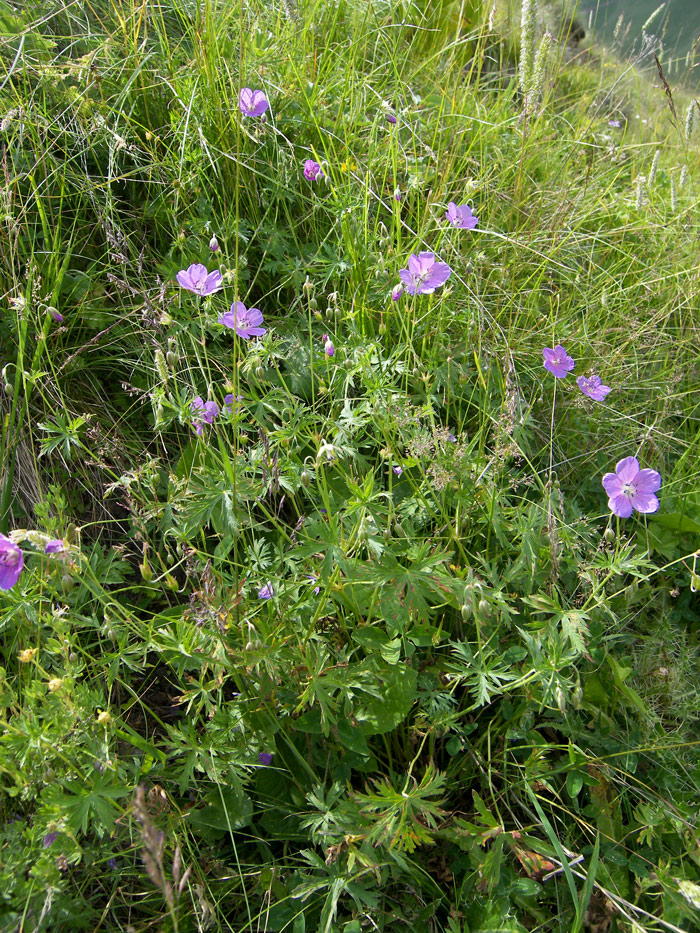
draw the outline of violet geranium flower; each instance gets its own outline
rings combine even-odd
[[[239,106],[241,111],[245,116],[252,117],[262,116],[269,107],[269,103],[263,91],[261,90],[253,90],[247,87],[241,89],[239,97]]]
[[[573,369],[575,364],[573,359],[568,355],[562,345],[558,345],[554,348],[544,348],[542,351],[544,359],[544,367],[556,377],[561,378],[565,377],[569,371]]]
[[[193,421],[193,428],[198,436],[202,436],[204,424],[212,425],[215,417],[219,414],[219,409],[216,403],[212,401],[204,402],[201,396],[197,396],[190,404],[191,411],[198,419]]]
[[[445,283],[451,274],[451,268],[446,263],[437,260],[433,252],[421,252],[409,256],[407,269],[400,269],[399,275],[409,295],[431,294],[437,288]]]
[[[335,354],[335,347],[333,343],[328,334],[324,334],[322,338],[324,343],[324,351],[328,357],[333,357]]]
[[[583,393],[592,399],[598,401],[602,401],[612,388],[602,384],[600,377],[594,374],[589,379],[583,376],[579,376],[576,381],[579,387]]]
[[[449,202],[445,217],[451,223],[453,227],[464,229],[472,229],[476,227],[478,223],[478,219],[469,206],[465,204],[459,206],[454,202]]]
[[[268,752],[260,752],[258,755],[258,761],[261,765],[265,766],[269,766],[272,762],[273,754]]]
[[[204,402],[201,396],[197,396],[192,402],[190,407],[193,413],[197,415],[204,423],[211,425],[214,419],[219,413],[218,405],[213,401]]]
[[[307,159],[304,163],[304,175],[307,180],[312,181],[323,178],[324,177],[324,173],[319,163],[311,159]]]
[[[0,589],[7,590],[13,587],[19,577],[24,565],[24,560],[21,548],[9,538],[0,533]]]
[[[236,403],[243,401],[243,396],[239,395],[235,395],[231,393],[227,393],[224,398],[224,407],[228,413],[236,411],[239,407]]]
[[[47,555],[62,554],[65,550],[65,546],[63,540],[59,539],[52,539],[46,543],[44,553]]]
[[[262,336],[267,332],[265,328],[261,326],[263,322],[263,316],[261,310],[254,308],[247,309],[242,302],[238,301],[232,304],[230,310],[219,316],[218,322],[233,330],[243,339],[247,340],[254,336]]]
[[[271,599],[274,595],[274,589],[272,583],[269,581],[261,587],[258,591],[258,598],[262,600],[266,600]]]
[[[203,297],[211,295],[223,288],[223,278],[219,270],[208,273],[207,268],[202,264],[196,263],[190,265],[187,270],[182,270],[177,273],[177,280],[181,287]]]
[[[660,489],[661,479],[659,472],[649,469],[640,469],[638,461],[635,457],[627,457],[617,463],[615,473],[606,473],[602,478],[602,484],[609,496],[608,505],[613,513],[622,518],[628,518],[635,509],[641,513],[654,513],[659,507],[659,502],[654,493]]]

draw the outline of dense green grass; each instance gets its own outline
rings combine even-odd
[[[0,76],[2,465],[0,531],[22,545],[26,566],[16,585],[0,594],[0,771],[3,776],[0,923],[3,930],[450,931],[700,930],[699,565],[700,491],[697,139],[682,91],[595,50],[583,56],[566,44],[567,20],[543,10],[530,47],[515,9],[469,2],[186,0],[9,4],[0,1],[3,72]],[[612,517],[600,478],[628,455],[662,474],[659,512]],[[390,297],[410,253],[432,249],[453,271],[433,295]],[[267,335],[245,342],[216,321],[235,299],[262,310]],[[224,273],[224,291],[202,300],[176,285],[175,273],[198,261]],[[191,404],[196,396],[222,403],[229,392],[242,400],[196,435]],[[560,343],[575,357],[575,372],[558,381],[543,367],[542,348]],[[268,119],[242,117],[237,101],[242,86],[265,89]],[[477,229],[454,230],[443,216],[449,200],[473,205]],[[602,403],[584,397],[574,379],[594,370],[613,391]],[[546,67],[535,76],[544,16],[554,34]],[[320,161],[325,178],[305,180],[303,162]],[[44,556],[45,543],[64,539],[64,554]],[[521,44],[533,67],[517,67]]]

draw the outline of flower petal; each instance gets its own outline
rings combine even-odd
[[[630,499],[632,506],[641,513],[652,513],[657,511],[659,507],[659,501],[653,493],[649,492],[644,492],[638,491],[637,494]]]
[[[661,485],[661,478],[659,473],[651,469],[641,469],[638,473],[634,481],[638,493],[654,493],[660,489]]]
[[[633,507],[631,499],[627,496],[622,494],[609,498],[608,505],[612,512],[619,517],[624,518],[630,517],[633,511]]]
[[[223,288],[223,279],[219,270],[215,270],[207,275],[202,288],[203,292],[208,295]]]
[[[636,477],[640,470],[638,460],[634,457],[628,457],[619,461],[616,466],[616,473],[622,483],[630,483],[634,482]]]
[[[451,275],[451,268],[445,262],[436,262],[425,278],[423,285],[426,286],[432,290],[444,284]]]
[[[611,499],[612,498],[622,493],[623,483],[617,474],[608,472],[602,478],[602,484]]]
[[[236,315],[234,311],[229,310],[229,311],[222,313],[218,318],[218,323],[228,328],[235,329],[236,323]]]
[[[415,254],[410,254],[408,261],[408,273],[415,277],[422,275],[423,268],[421,258]]]

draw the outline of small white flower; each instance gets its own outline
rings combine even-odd
[[[323,437],[316,458],[317,463],[325,457],[326,461],[329,462],[335,459],[336,455],[336,451],[333,445],[327,443]]]

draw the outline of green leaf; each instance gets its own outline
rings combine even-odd
[[[369,697],[360,708],[354,710],[355,719],[365,735],[381,734],[390,731],[400,724],[408,713],[416,698],[417,673],[410,667],[401,664],[383,667],[376,665],[374,669],[379,676],[380,684],[378,697]]]
[[[566,779],[566,783],[567,791],[571,799],[575,799],[581,791],[584,783],[583,776],[578,771],[568,771]]]
[[[648,516],[648,519],[673,531],[684,533],[689,533],[696,534],[700,533],[700,523],[688,515],[676,512],[670,513],[653,513]]]
[[[253,805],[251,800],[240,785],[216,788],[204,797],[204,807],[188,811],[187,820],[193,830],[206,838],[214,838],[228,831],[236,830],[249,825],[253,812]]]

